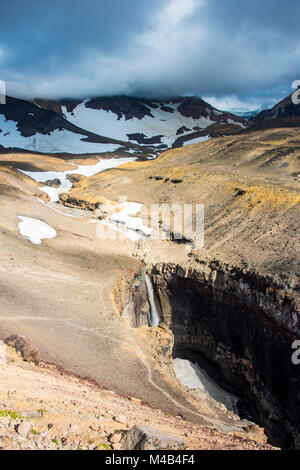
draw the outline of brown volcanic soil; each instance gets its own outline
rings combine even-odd
[[[90,450],[122,449],[117,437],[135,425],[148,425],[185,440],[187,450],[200,450],[204,449],[215,450],[223,449],[230,450],[269,450],[273,448],[264,442],[263,434],[259,439],[253,439],[250,428],[246,438],[237,432],[227,433],[190,423],[179,417],[172,417],[159,410],[155,410],[135,398],[120,396],[111,391],[107,391],[85,379],[70,375],[62,369],[57,369],[54,365],[42,363],[37,366],[22,361],[13,351],[6,348],[6,362],[0,364],[2,380],[0,395],[0,411],[11,410],[30,423],[32,428],[27,437],[21,437],[14,428],[21,422],[21,418],[0,417],[0,448],[8,450],[14,449],[31,450],[39,449]]]
[[[56,212],[60,207],[47,206],[35,196],[38,192],[38,184],[12,167],[0,165],[0,235],[1,257],[0,275],[1,297],[0,315],[1,319],[0,337],[4,339],[10,334],[20,334],[29,337],[39,348],[43,360],[51,361],[75,373],[95,379],[99,384],[124,395],[135,396],[170,414],[183,416],[202,425],[215,427],[226,432],[238,432],[246,435],[249,425],[213,401],[205,393],[201,402],[190,401],[188,394],[172,374],[168,376],[163,375],[153,359],[151,332],[149,342],[141,329],[132,329],[125,318],[120,318],[119,306],[131,296],[129,288],[143,263],[133,255],[134,243],[126,240],[98,240],[95,224],[65,208],[63,214]],[[18,232],[18,215],[41,219],[55,229],[58,234],[55,238],[43,241],[41,246],[34,245]],[[62,169],[65,163],[57,158],[56,167]],[[41,156],[40,163],[46,170],[48,162]],[[164,332],[159,328],[159,337],[164,338]],[[55,158],[51,157],[52,170]],[[32,163],[37,161],[34,155]]]
[[[198,137],[202,136],[206,136],[208,135],[213,138],[216,137],[221,137],[229,135],[239,134],[242,130],[241,126],[231,124],[221,125],[220,126],[218,122],[209,126],[204,130],[200,131],[190,132],[189,134],[181,136],[175,141],[172,147],[174,148],[178,147],[182,147],[185,142],[187,143],[191,140]]]
[[[263,120],[256,122],[257,121],[252,121],[251,126],[246,130],[242,132],[250,132],[260,130],[270,129],[277,128],[293,128],[300,127],[300,117],[277,117],[279,118],[275,118]]]
[[[42,108],[51,110],[62,116],[63,116],[62,106],[66,106],[68,112],[73,112],[74,109],[81,103],[82,103],[82,100],[61,100],[63,101],[48,100],[37,98],[33,100],[33,102]]]
[[[202,116],[206,117],[211,116],[211,119],[217,121],[223,121],[226,119],[233,119],[247,125],[247,120],[228,112],[221,112],[217,110],[217,109],[210,105],[200,98],[196,96],[193,96],[184,98],[178,107],[178,111],[185,117],[193,117],[194,119],[198,119]],[[216,111],[216,113],[213,112]]]
[[[115,200],[121,195],[126,195],[129,201],[138,201],[148,206],[152,203],[205,203],[205,244],[199,255],[204,258],[214,257],[230,264],[241,264],[264,274],[269,274],[286,283],[286,287],[293,289],[300,285],[300,275],[297,257],[294,253],[299,253],[299,239],[297,235],[299,228],[300,150],[300,139],[298,129],[275,129],[265,131],[214,139],[204,143],[167,151],[151,162],[132,163],[78,182],[70,193],[73,199],[80,198],[95,203],[102,197]],[[172,251],[180,252],[179,247],[174,251],[174,243],[165,243],[162,251],[159,243],[157,249],[152,254],[155,259],[167,258]],[[164,255],[166,249],[169,255]]]
[[[198,306],[196,292],[194,298],[194,311],[183,299],[192,296],[192,288],[185,293],[184,286],[180,295],[168,288],[166,273],[173,268],[173,274],[178,266],[181,278],[188,279],[189,273],[196,272],[201,280],[216,280],[216,297],[223,295],[224,290],[222,282],[224,272],[243,272],[245,287],[242,297],[254,305],[260,305],[272,318],[272,326],[266,321],[266,329],[262,324],[250,347],[243,348],[246,357],[248,349],[256,352],[249,359],[253,371],[260,370],[266,356],[270,364],[264,369],[262,383],[266,384],[271,376],[273,380],[269,390],[279,390],[281,373],[279,369],[290,371],[283,383],[298,384],[299,375],[291,362],[292,342],[300,336],[300,271],[299,267],[300,251],[299,235],[300,205],[300,139],[298,129],[272,129],[216,139],[203,143],[165,152],[152,162],[131,163],[107,173],[100,174],[76,184],[70,194],[74,202],[79,196],[96,204],[99,196],[115,201],[121,196],[127,195],[128,200],[143,203],[144,207],[140,214],[146,223],[149,216],[147,209],[152,204],[195,204],[203,203],[205,208],[204,248],[193,250],[174,241],[150,240],[138,244],[135,254],[145,262],[150,270],[156,264],[159,278],[153,280],[161,298],[162,291],[167,294],[163,298],[164,316],[180,342],[185,320],[194,314],[193,323],[182,341],[187,349],[190,345],[207,354],[205,347],[206,336],[199,333],[204,330],[206,323],[192,329],[198,317],[202,319],[204,307],[200,300]],[[293,411],[299,399],[292,386],[286,385],[288,398],[282,401],[282,411],[294,417],[293,439],[297,440],[299,420]],[[261,279],[266,298],[274,303],[270,309],[259,297],[250,299],[246,289],[252,294]],[[224,301],[220,301],[219,310],[208,310],[207,315],[219,312],[220,325],[210,326],[221,332]],[[266,342],[257,340],[258,335],[263,332],[274,335],[272,346],[266,348]],[[265,385],[254,384],[255,379],[249,379],[248,371],[245,375],[245,382],[252,380],[250,386],[257,396]],[[275,352],[283,330],[289,336],[280,354]],[[241,324],[246,317],[240,305],[236,320]],[[269,433],[272,410],[267,410],[268,418],[263,422]],[[206,272],[206,266],[224,266],[219,272]],[[289,427],[288,421],[273,413],[277,422]],[[232,296],[239,295],[237,286],[231,285],[228,289]],[[278,357],[278,370],[272,363],[272,357]],[[177,304],[177,327],[171,314],[176,311]],[[233,358],[226,365],[230,371],[234,362]],[[229,325],[234,315],[230,315],[224,324]],[[170,308],[167,303],[167,296],[174,301]],[[267,393],[260,403],[269,402]],[[247,336],[248,329],[241,332],[241,338]],[[226,352],[230,351],[230,333]],[[208,342],[214,344],[209,334]],[[236,376],[233,372],[232,385]],[[257,362],[253,359],[257,353]]]
[[[74,168],[73,166],[67,163],[63,159],[56,157],[43,155],[39,154],[36,156],[29,153],[5,153],[0,155],[0,166],[11,167],[27,171],[49,171],[53,170],[58,171],[65,171],[70,170]],[[80,157],[77,158],[74,161],[82,163]]]
[[[291,94],[274,105],[273,108],[261,111],[261,112],[254,116],[249,120],[250,127],[247,129],[250,131],[261,130],[273,128],[293,128],[300,126],[300,108],[299,104],[294,104],[292,98],[292,94]]]
[[[129,201],[139,201],[147,207],[152,203],[205,203],[205,246],[189,256],[185,246],[169,241],[147,241],[135,245],[130,241],[98,240],[94,223],[88,223],[85,218],[71,217],[57,213],[34,197],[39,185],[10,166],[13,158],[6,157],[0,169],[0,236],[1,256],[0,276],[1,296],[1,337],[10,333],[25,334],[37,344],[44,360],[50,360],[73,372],[90,376],[102,385],[123,394],[137,397],[168,413],[183,416],[202,425],[216,427],[221,431],[245,433],[246,424],[211,400],[204,394],[198,402],[192,401],[184,389],[171,374],[162,373],[153,359],[156,329],[131,329],[125,319],[119,317],[119,306],[130,292],[125,290],[142,267],[142,259],[150,264],[162,261],[193,265],[199,259],[206,260],[217,259],[225,263],[272,276],[295,301],[299,302],[300,275],[298,262],[299,242],[297,235],[299,228],[299,135],[296,129],[279,129],[214,139],[207,142],[165,152],[157,160],[130,164],[81,180],[75,184],[71,193],[72,201],[101,202],[105,198],[117,201],[119,197],[126,195]],[[18,233],[18,215],[40,218],[57,230],[57,238],[43,241],[41,246],[33,245]],[[65,168],[66,162],[51,157],[51,169]],[[48,169],[46,161],[41,156],[40,165]],[[159,329],[159,338],[165,339],[165,334]],[[144,209],[140,215],[147,219],[147,213]],[[29,155],[25,163],[31,163]]]

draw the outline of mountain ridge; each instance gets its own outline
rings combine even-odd
[[[151,158],[167,148],[183,146],[191,140],[206,140],[217,135],[236,133],[247,127],[247,121],[231,113],[220,111],[210,105],[200,98],[194,96],[186,97],[157,98],[153,99],[129,97],[123,94],[109,97],[96,97],[83,100],[78,99],[48,100],[39,98],[29,101],[8,97],[5,104],[0,107],[0,145],[6,148],[23,148],[41,153],[99,153],[117,150],[119,146],[130,152],[135,152],[138,158],[147,153]],[[97,144],[114,144],[114,148],[102,147]]]
[[[17,98],[7,97],[6,104],[0,106],[0,150],[4,152],[8,149],[18,151],[35,152],[45,154],[58,154],[67,156],[72,154],[91,155],[120,152],[125,155],[132,154],[139,159],[155,158],[162,151],[208,140],[212,138],[273,128],[300,127],[300,107],[293,103],[290,95],[283,99],[272,108],[244,118],[229,112],[219,110],[197,96],[178,96],[159,98],[147,98],[122,95],[114,95],[77,99],[67,98],[59,100],[39,98],[29,101]]]

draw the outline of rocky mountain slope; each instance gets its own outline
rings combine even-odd
[[[140,156],[146,154],[152,156],[169,147],[177,147],[189,142],[200,142],[216,135],[238,132],[247,126],[247,121],[230,113],[219,111],[197,97],[158,99],[141,99],[123,96],[101,97],[83,100],[68,100],[56,101],[36,99],[34,103],[8,97],[5,105],[0,105],[0,145],[6,148],[21,148],[35,152],[79,154],[112,152],[120,148]]]
[[[270,109],[264,110],[254,116],[250,120],[250,129],[256,130],[257,129],[273,128],[294,127],[300,127],[300,105],[293,103],[292,98],[292,93],[275,105]]]
[[[245,128],[247,124],[245,120],[230,113],[219,111],[198,97],[181,97],[154,99],[137,98],[125,96],[114,96],[112,97],[99,97],[85,100],[81,102],[76,101],[48,102],[37,100],[40,105],[56,109],[71,122],[81,127],[87,128],[93,132],[127,141],[126,140],[155,148],[159,150],[167,148],[180,146],[185,143],[200,141],[213,136],[215,132],[235,132],[241,128]]]
[[[179,149],[169,150],[152,162],[128,163],[122,169],[115,169],[78,182],[69,193],[69,203],[86,200],[102,209],[98,196],[114,200],[120,195],[126,194],[129,200],[142,202],[143,208],[142,216],[146,227],[151,215],[150,204],[205,204],[205,216],[204,247],[191,250],[184,240],[163,241],[144,238],[136,252],[149,267],[161,307],[161,316],[175,335],[175,347],[188,352],[201,353],[218,365],[227,381],[239,389],[250,401],[253,413],[278,445],[298,446],[299,417],[294,413],[300,396],[295,389],[300,374],[291,359],[293,342],[299,339],[299,316],[300,298],[299,257],[300,247],[298,233],[300,201],[299,129],[273,129],[217,139]],[[282,380],[288,386],[282,390]],[[167,229],[162,221],[161,230]]]
[[[5,105],[0,105],[0,146],[6,148],[16,148],[36,152],[60,154],[98,154],[117,151],[135,154],[137,158],[153,157],[168,148],[172,148],[205,141],[213,137],[232,135],[244,132],[274,128],[299,126],[299,106],[293,103],[290,95],[268,110],[263,111],[248,119],[216,109],[198,97],[177,97],[148,99],[125,96],[107,96],[84,99],[72,99],[58,100],[36,99],[32,102],[8,97]]]
[[[16,148],[37,152],[61,154],[98,154],[117,151],[134,154],[138,158],[153,157],[168,148],[174,148],[207,140],[213,137],[232,135],[244,132],[271,128],[299,126],[299,106],[292,103],[291,94],[269,110],[263,111],[248,119],[226,112],[218,110],[198,97],[177,97],[148,99],[125,96],[107,96],[84,99],[74,99],[56,100],[37,99],[32,102],[8,97],[5,105],[0,105],[0,145],[5,148]]]
[[[123,437],[133,426],[145,426],[154,428],[156,443],[152,443],[152,449],[157,449],[162,436],[174,442],[175,448],[179,448],[179,442],[183,442],[186,449],[191,450],[211,449],[254,450],[267,450],[273,448],[266,444],[264,433],[254,435],[249,427],[248,433],[229,432],[223,433],[215,429],[197,425],[183,420],[180,416],[172,417],[160,410],[156,410],[134,397],[125,397],[104,389],[90,380],[78,377],[54,365],[41,362],[36,366],[31,362],[24,362],[13,349],[1,345],[1,352],[6,358],[5,362],[1,361],[0,368],[2,379],[0,395],[0,448],[12,450],[103,450],[117,450],[127,448]]]
[[[36,152],[60,154],[98,154],[112,152],[123,147],[125,151],[134,152],[138,155],[143,153],[143,149],[138,146],[127,142],[123,142],[119,139],[111,138],[91,132],[87,127],[81,128],[67,121],[64,117],[49,109],[45,109],[33,103],[23,100],[7,97],[6,104],[0,104],[0,138],[1,146],[5,148],[20,149]]]
[[[222,433],[235,433],[246,436],[249,425],[255,434],[261,433],[253,421],[264,427],[271,443],[287,448],[299,448],[299,375],[297,367],[291,360],[293,341],[299,339],[299,192],[299,128],[287,128],[241,133],[166,151],[155,160],[129,163],[94,175],[93,166],[99,165],[98,159],[63,158],[19,152],[0,154],[0,229],[1,339],[15,333],[31,338],[37,346],[44,361],[53,362],[77,374],[91,377],[103,386],[122,395],[136,397],[167,413]],[[192,248],[191,240],[168,237],[156,240],[149,237],[150,206],[154,204],[205,204],[204,247]],[[241,405],[235,412],[213,399],[206,390],[192,390],[180,382],[174,372],[173,357],[199,362],[203,355],[218,372],[222,385],[240,398]],[[56,232],[54,238],[40,237],[40,244],[34,244],[29,233],[19,228],[23,217],[45,223]],[[49,187],[58,188],[67,175],[72,186],[56,200],[49,200]],[[153,327],[148,319],[153,305],[157,305],[161,324]],[[149,293],[149,281],[153,288],[153,299]],[[48,178],[48,172],[55,173],[55,178]],[[103,227],[108,230],[103,238]]]

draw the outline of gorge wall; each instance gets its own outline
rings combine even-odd
[[[292,343],[299,338],[299,319],[296,302],[287,296],[286,292],[277,285],[272,285],[272,280],[260,277],[254,273],[244,272],[240,269],[222,265],[215,261],[195,269],[186,269],[170,264],[158,264],[153,267],[151,275],[160,304],[164,321],[174,334],[175,349],[189,350],[200,353],[217,365],[224,379],[244,396],[251,406],[251,410],[257,422],[264,427],[272,443],[287,448],[299,448],[300,406],[299,366],[292,364]]]
[[[298,309],[297,302],[280,286],[275,284],[271,278],[264,278],[253,272],[249,272],[213,261],[209,264],[202,262],[198,268],[183,268],[175,264],[163,263],[155,265],[148,269],[161,313],[161,319],[174,334],[174,355],[179,351],[188,351],[200,354],[216,365],[221,375],[227,384],[235,389],[246,402],[256,422],[264,427],[271,443],[278,446],[291,449],[300,447],[300,403],[299,366],[292,363],[292,345],[295,340],[300,338]],[[125,314],[134,328],[147,324],[147,312],[149,308],[146,289],[141,272],[133,289],[132,299],[135,309],[129,308]]]

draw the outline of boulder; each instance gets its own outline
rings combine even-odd
[[[48,187],[58,188],[61,184],[61,183],[60,179],[56,178],[54,179],[45,181],[44,184],[44,186],[50,186]]]
[[[24,418],[35,419],[39,419],[43,417],[43,413],[40,411],[34,411],[28,410],[30,411],[22,411],[21,413]]]
[[[126,416],[122,415],[117,415],[119,416],[114,416],[114,420],[119,423],[124,424],[128,421],[127,420]]]
[[[23,421],[18,425],[17,430],[18,434],[19,434],[24,437],[26,437],[31,430],[32,428],[32,423],[31,423],[27,421]]]
[[[122,437],[122,434],[120,433],[114,433],[116,434],[112,434],[109,438],[109,440],[110,442],[115,444],[120,442]]]
[[[39,364],[40,360],[40,354],[38,350],[31,340],[28,339],[23,336],[16,335],[12,335],[5,340],[5,344],[10,347],[15,348],[16,352],[20,353],[24,361],[32,362],[37,365]]]
[[[50,198],[48,194],[43,191],[37,191],[39,192],[35,193],[35,197],[39,198],[40,199],[46,203],[50,201]]]
[[[155,428],[147,426],[134,426],[128,431],[123,435],[121,442],[123,450],[178,450],[185,449],[186,444],[183,440]]]
[[[86,176],[79,174],[67,174],[66,177],[72,184],[76,183],[85,178],[86,178]]]

